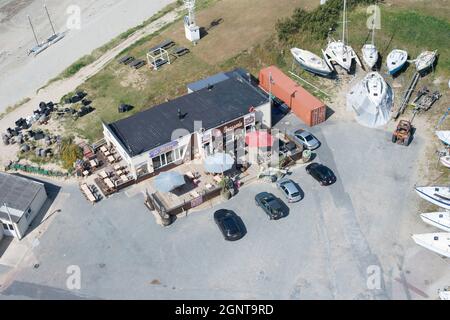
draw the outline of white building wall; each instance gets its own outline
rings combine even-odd
[[[47,199],[47,194],[43,184],[42,187],[36,195],[29,207],[31,213],[27,214],[28,209],[23,213],[18,223],[12,223],[15,230],[10,232],[12,236],[17,237],[21,239],[25,236],[28,229],[33,220],[42,208]],[[19,212],[15,209],[11,209],[8,210],[13,214],[13,212]],[[9,221],[4,221],[9,224]],[[1,227],[3,233],[3,228]]]

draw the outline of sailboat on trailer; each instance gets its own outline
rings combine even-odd
[[[325,50],[323,50],[323,54],[325,59],[330,66],[334,63],[339,65],[349,73],[354,59],[361,67],[361,63],[355,52],[351,46],[347,45],[346,41],[347,33],[348,33],[347,26],[347,2],[348,1],[344,0],[343,21],[343,25],[342,40],[329,39],[329,42]]]
[[[324,60],[313,53],[309,51],[297,48],[291,48],[291,52],[294,57],[295,61],[304,69],[312,73],[327,77],[331,75],[333,71]]]
[[[446,232],[450,232],[450,211],[445,211],[447,212],[434,212],[421,214],[420,216],[423,221],[428,224],[438,228]]]
[[[416,234],[412,236],[413,240],[419,245],[427,249],[446,257],[450,257],[450,233],[431,233],[429,234]]]
[[[372,40],[370,44],[366,44],[363,46],[362,51],[363,59],[367,66],[371,69],[375,66],[378,61],[379,57],[379,53],[375,45],[375,21],[373,21],[372,26]]]
[[[400,71],[406,63],[408,58],[408,54],[406,50],[395,49],[391,51],[387,57],[387,65],[390,75],[393,75]]]
[[[446,210],[450,210],[450,187],[436,187],[430,186],[428,187],[416,187],[415,189],[419,196],[424,199]]]

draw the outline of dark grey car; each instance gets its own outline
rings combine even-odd
[[[256,195],[255,200],[257,206],[261,207],[271,220],[278,220],[288,215],[285,208],[287,208],[285,204],[279,199],[272,194],[265,192]]]

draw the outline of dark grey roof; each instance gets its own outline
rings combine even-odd
[[[212,76],[198,81],[187,85],[187,88],[195,92],[208,87],[210,85],[214,85],[220,82],[230,79],[225,73],[219,73],[217,74]]]
[[[194,132],[194,121],[202,121],[202,127],[206,130],[217,127],[249,113],[250,107],[257,107],[268,101],[266,94],[241,78],[233,78],[215,84],[212,89],[206,88],[151,108],[127,118],[108,125],[110,129],[125,147],[129,155],[133,157],[170,142],[175,129],[187,129],[190,133]],[[181,120],[178,115],[178,108],[185,117]]]
[[[12,208],[23,212],[28,208],[34,199],[36,195],[41,189],[46,187],[42,184],[19,176],[0,172],[0,207],[3,207],[5,202],[9,208]],[[5,218],[9,220],[7,213],[2,212],[0,210],[0,217]],[[12,216],[12,217],[14,221],[14,217]]]

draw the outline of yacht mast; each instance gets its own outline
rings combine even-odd
[[[347,20],[346,15],[346,8],[347,2],[348,1],[344,0],[344,4],[343,17],[343,30],[342,37],[342,41],[345,45],[346,35],[346,24]]]
[[[40,45],[35,31],[34,27],[32,23],[31,18],[29,15],[27,15],[32,31],[36,42],[38,46]]]
[[[47,8],[46,4],[44,4],[44,8],[46,12],[48,18],[53,32],[53,35],[57,35],[56,34],[54,27],[54,26],[50,17],[49,12]]]

